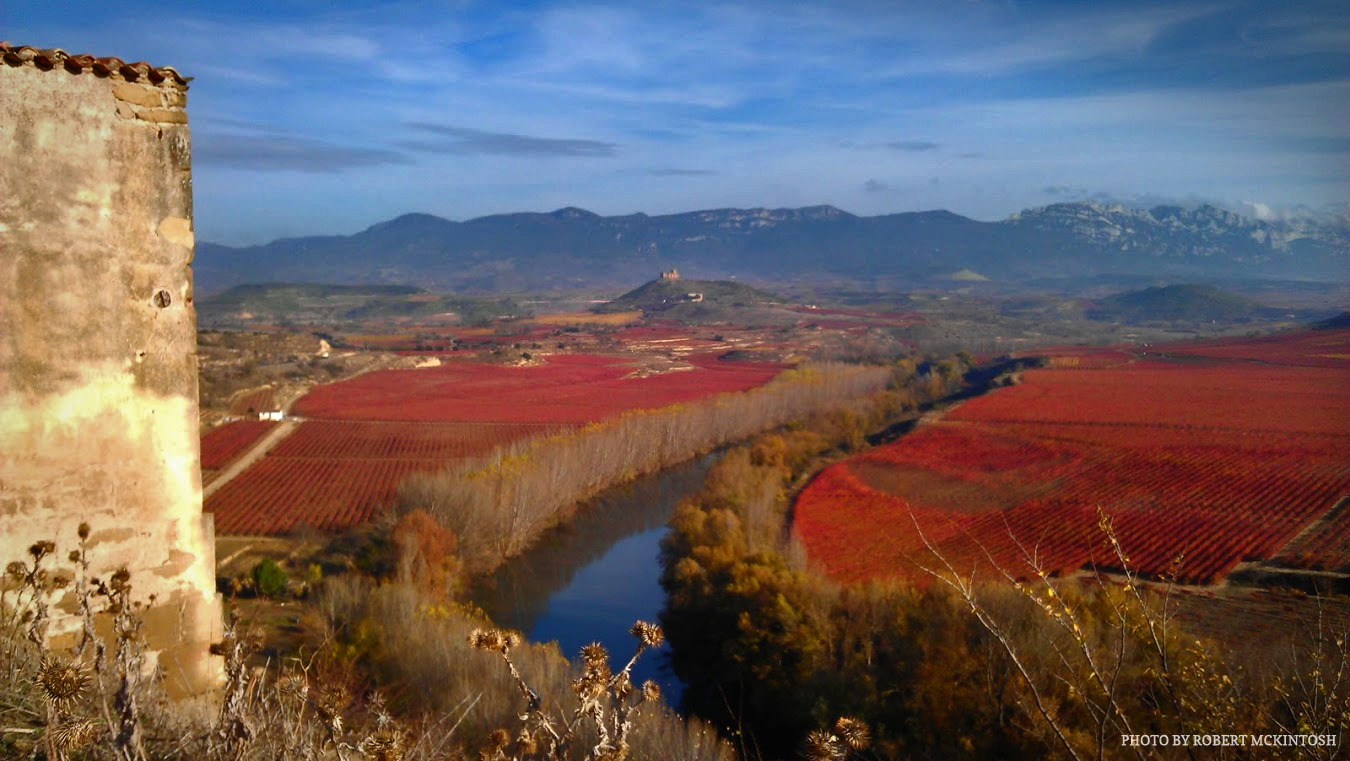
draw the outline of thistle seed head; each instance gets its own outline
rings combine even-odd
[[[475,629],[469,634],[468,641],[472,648],[507,654],[513,648],[519,645],[520,641],[519,635],[513,632],[506,632],[496,629]]]
[[[844,753],[838,738],[824,730],[813,730],[806,737],[806,758],[810,761],[839,761],[844,758]]]
[[[655,702],[660,699],[661,693],[659,685],[654,680],[646,680],[642,686],[642,691],[643,699],[648,702]]]
[[[630,634],[639,640],[645,647],[654,648],[660,647],[664,640],[664,635],[663,631],[659,625],[639,620],[630,629]]]
[[[598,642],[594,642],[584,645],[581,649],[581,655],[583,662],[588,668],[607,663],[608,655],[606,650],[603,645]]]
[[[51,657],[43,659],[39,669],[38,682],[48,700],[61,709],[65,709],[78,700],[90,682],[89,671],[80,663]]]
[[[278,690],[280,694],[290,697],[304,698],[308,695],[309,689],[308,681],[301,673],[294,672],[283,675],[278,682]]]
[[[386,728],[378,731],[373,735],[366,738],[358,744],[358,750],[364,757],[378,761],[400,761],[404,758],[403,735],[401,731],[396,728]]]
[[[870,746],[870,732],[868,726],[860,720],[849,717],[840,717],[835,723],[834,732],[843,743],[850,749],[856,751],[864,750]]]
[[[97,726],[93,721],[86,719],[75,719],[58,724],[51,731],[51,737],[57,747],[62,751],[74,751],[89,744],[94,738],[98,731]]]
[[[115,592],[123,592],[130,591],[131,587],[129,581],[131,573],[124,567],[115,571],[110,580],[109,585],[110,589]]]

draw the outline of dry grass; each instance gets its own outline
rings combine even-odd
[[[140,628],[150,601],[133,600],[131,575],[122,570],[105,580],[88,578],[84,533],[71,557],[77,578],[63,578],[44,567],[58,551],[54,542],[35,542],[28,560],[9,563],[0,586],[0,757],[63,759],[258,761],[278,759],[315,759],[405,761],[469,759],[498,729],[519,726],[519,687],[503,674],[500,662],[470,647],[470,633],[485,622],[471,611],[440,604],[407,582],[380,586],[354,579],[330,580],[318,597],[317,611],[329,635],[319,647],[279,664],[253,665],[261,638],[233,613],[210,653],[223,659],[224,685],[211,701],[168,702],[161,678],[145,679]],[[649,704],[633,714],[622,737],[636,758],[672,757],[711,761],[733,758],[711,730],[682,722],[648,692]],[[523,644],[513,650],[513,659],[552,707],[575,712],[576,694],[570,685],[580,672],[552,647]],[[73,647],[53,650],[45,637],[51,593],[74,584],[86,626]],[[594,726],[578,733],[572,751],[548,758],[586,759],[600,737]],[[111,642],[96,635],[95,620],[111,619]]]
[[[431,716],[458,715],[455,743],[468,748],[492,747],[494,733],[508,728],[513,742],[523,727],[519,717],[526,708],[518,685],[501,665],[499,652],[475,648],[473,634],[490,628],[490,623],[478,612],[462,606],[433,601],[411,584],[374,585],[365,579],[329,579],[319,596],[321,612],[331,636],[347,643],[349,657],[367,658],[376,670],[377,680],[389,686],[394,705],[404,714],[425,710]],[[676,758],[694,761],[728,761],[735,756],[711,729],[695,721],[686,723],[657,700],[635,713],[626,739],[632,758]],[[586,663],[569,663],[555,646],[515,641],[510,649],[510,660],[519,675],[553,716],[572,716],[583,704],[573,685],[586,674]],[[599,742],[593,726],[578,729],[571,751],[556,758],[581,758]],[[506,758],[553,758],[541,744],[536,755],[502,756]]]

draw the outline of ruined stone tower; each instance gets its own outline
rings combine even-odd
[[[21,558],[32,542],[49,538],[58,544],[54,568],[64,568],[81,522],[90,523],[94,574],[104,577],[119,566],[129,569],[135,598],[157,597],[146,619],[147,644],[168,676],[167,687],[178,694],[201,692],[216,673],[206,648],[220,628],[220,604],[214,589],[214,550],[210,518],[202,513],[198,428],[196,325],[190,264],[193,256],[192,193],[186,105],[187,80],[172,69],[0,43],[0,563]],[[73,592],[57,602],[51,632],[58,640],[75,627]]]

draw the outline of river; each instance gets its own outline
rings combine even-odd
[[[635,620],[657,621],[665,599],[660,584],[659,543],[679,501],[699,491],[717,455],[707,455],[605,491],[564,524],[547,533],[530,550],[506,563],[496,572],[473,582],[470,596],[499,626],[519,630],[535,642],[557,641],[566,656],[575,657],[582,646],[593,641],[601,642],[611,653],[611,665],[617,669],[631,657],[636,642],[627,632]],[[643,654],[632,674],[636,685],[651,678],[660,684],[667,705],[678,705],[683,686],[670,670],[665,647],[659,652]]]

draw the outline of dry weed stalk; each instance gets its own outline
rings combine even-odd
[[[1286,734],[1342,735],[1350,723],[1350,635],[1326,632],[1320,606],[1311,644],[1293,646],[1293,666],[1287,677],[1275,677],[1270,685],[1276,699],[1272,708],[1253,684],[1240,684],[1241,669],[1172,624],[1177,604],[1172,594],[1183,559],[1178,556],[1159,584],[1145,585],[1132,566],[1108,514],[1098,507],[1098,527],[1118,572],[1113,579],[1093,570],[1098,593],[1092,606],[1062,593],[1032,547],[1023,545],[1007,530],[1030,573],[1021,576],[995,562],[992,554],[975,540],[997,581],[1012,587],[1048,629],[1031,642],[1006,615],[1000,615],[976,583],[976,569],[963,575],[933,546],[915,521],[920,541],[939,566],[920,568],[954,591],[1012,664],[1029,696],[1049,746],[1074,759],[1129,755],[1142,759],[1156,756],[1163,751],[1121,743],[1120,736],[1167,731],[1201,735],[1263,725]],[[1300,757],[1335,757],[1340,747],[1299,748]],[[1093,623],[1092,611],[1105,612],[1104,621]]]
[[[637,641],[634,654],[618,673],[611,672],[606,649],[597,642],[581,648],[582,673],[571,685],[579,704],[569,715],[554,717],[543,705],[539,694],[527,684],[511,658],[511,650],[520,644],[519,634],[493,629],[476,629],[469,635],[469,643],[474,648],[496,653],[501,656],[526,703],[525,711],[520,717],[522,727],[515,737],[505,729],[494,730],[480,756],[483,761],[521,761],[534,758],[561,761],[570,757],[570,750],[585,723],[596,733],[596,742],[582,758],[586,761],[623,761],[629,757],[634,714],[642,705],[659,701],[659,685],[649,680],[638,689],[632,684],[631,671],[645,650],[659,648],[665,637],[659,625],[638,620],[629,631]]]
[[[309,663],[286,669],[277,685],[266,684],[266,669],[250,669],[246,660],[259,648],[258,638],[245,631],[236,612],[231,611],[222,641],[211,646],[211,652],[224,658],[225,679],[220,710],[214,725],[188,736],[167,736],[171,730],[160,727],[156,736],[148,726],[142,707],[153,683],[145,681],[144,614],[156,600],[152,594],[146,604],[132,598],[131,573],[120,568],[104,581],[89,575],[88,524],[79,525],[79,545],[67,558],[75,566],[74,593],[82,627],[70,652],[54,652],[49,648],[50,596],[73,581],[44,567],[57,548],[53,541],[36,542],[29,550],[30,560],[8,563],[0,593],[0,623],[4,624],[3,660],[10,686],[22,689],[29,684],[41,698],[41,714],[32,713],[27,720],[39,728],[5,727],[6,733],[34,733],[48,761],[65,761],[81,751],[122,761],[148,761],[147,742],[154,741],[157,754],[236,761],[246,758],[364,759],[403,761],[408,744],[406,732],[393,720],[380,696],[371,696],[364,710],[374,718],[357,734],[349,730],[345,714],[352,702],[346,686],[334,680],[311,680]],[[113,639],[111,653],[95,628],[95,615],[106,615]]]
[[[207,743],[208,757],[222,761],[238,761],[245,758],[353,759],[360,758],[382,761],[403,761],[409,745],[407,733],[391,716],[381,694],[369,695],[365,709],[374,718],[357,732],[351,719],[352,692],[344,681],[321,672],[314,659],[297,658],[284,668],[274,682],[267,682],[267,668],[250,668],[247,661],[262,645],[256,633],[245,628],[236,609],[230,609],[221,641],[211,646],[211,653],[224,659],[224,682],[220,711]]]
[[[1271,722],[1280,732],[1290,734],[1342,735],[1350,725],[1350,635],[1344,627],[1334,631],[1329,630],[1320,597],[1317,614],[1311,633],[1311,642],[1307,648],[1294,648],[1291,654],[1295,667],[1288,678],[1276,678],[1274,685],[1278,710],[1272,712]],[[1307,758],[1332,759],[1339,757],[1342,747],[1338,746],[1300,749]]]
[[[1111,621],[1104,637],[1094,636],[1083,605],[1061,595],[1034,547],[1028,548],[1007,530],[1031,574],[1022,577],[996,563],[991,552],[971,536],[1000,581],[1007,583],[1031,604],[1042,620],[1056,628],[1062,638],[1043,637],[1035,649],[1020,641],[1008,623],[1001,620],[980,596],[974,569],[964,576],[932,545],[914,520],[920,541],[941,568],[919,567],[955,592],[983,628],[993,637],[1021,678],[1039,717],[1052,735],[1052,744],[1074,759],[1099,758],[1119,747],[1118,736],[1139,734],[1135,723],[1150,723],[1162,715],[1188,731],[1211,732],[1217,726],[1229,726],[1239,709],[1231,680],[1221,663],[1197,641],[1183,641],[1169,625],[1175,608],[1171,597],[1174,578],[1183,558],[1177,557],[1164,579],[1162,603],[1153,605],[1119,540],[1108,514],[1098,507],[1098,526],[1124,580],[1117,594],[1099,572],[1095,573]],[[1123,693],[1128,672],[1138,658],[1144,660],[1148,702],[1157,714],[1143,717]],[[1048,679],[1038,678],[1032,665],[1034,650],[1048,647],[1054,657]],[[1085,712],[1092,725],[1091,737],[1086,739],[1069,714],[1075,705]],[[1144,760],[1154,752],[1136,745],[1118,749]]]

